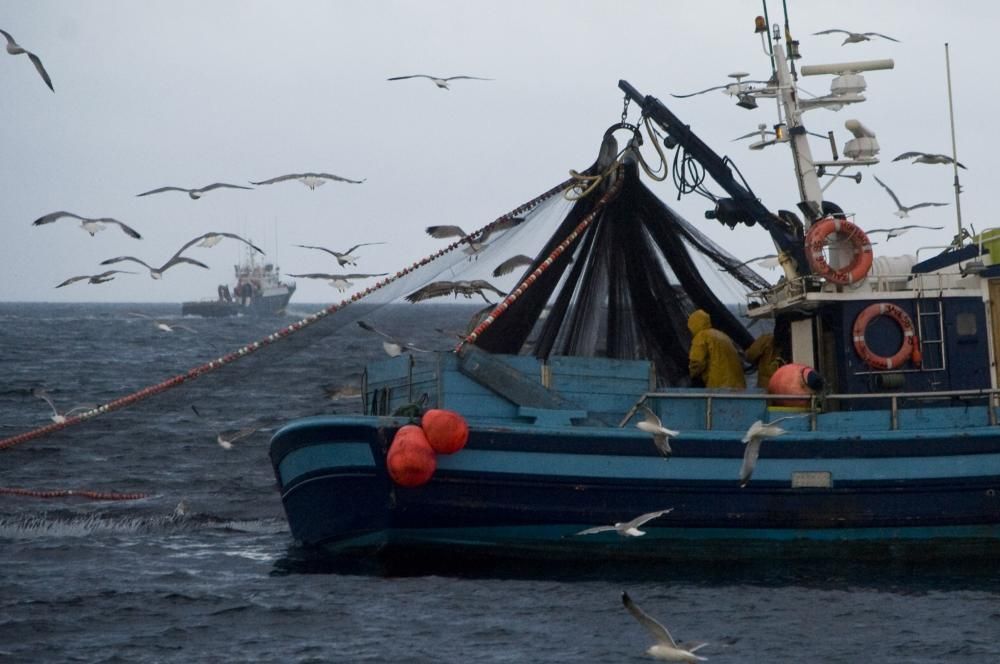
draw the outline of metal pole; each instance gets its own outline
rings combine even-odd
[[[960,205],[960,197],[961,189],[959,178],[955,128],[950,67],[949,43],[945,43],[946,66],[948,93],[948,99],[950,119],[954,181],[958,237],[960,243],[962,236],[963,230]]]

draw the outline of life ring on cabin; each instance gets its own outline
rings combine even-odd
[[[840,285],[848,285],[859,282],[866,277],[873,263],[873,256],[871,244],[863,229],[848,220],[831,217],[825,217],[811,226],[805,237],[807,260],[812,271],[830,282]],[[846,239],[853,247],[853,258],[847,266],[835,269],[827,261],[824,252],[827,239],[833,233],[846,234]]]
[[[854,322],[852,331],[854,347],[857,353],[868,366],[877,370],[885,370],[899,367],[909,359],[917,366],[922,362],[915,329],[911,318],[902,308],[895,304],[882,302],[869,305],[859,313]],[[903,334],[903,338],[898,350],[891,356],[876,355],[866,344],[865,335],[868,325],[876,318],[883,315],[887,316],[898,324]]]

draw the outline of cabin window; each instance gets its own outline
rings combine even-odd
[[[965,341],[965,342],[974,341],[977,333],[977,326],[975,313],[965,312],[957,314],[956,321],[956,332],[960,342]]]

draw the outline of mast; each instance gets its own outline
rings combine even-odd
[[[950,65],[949,44],[945,42],[946,67],[949,111],[952,148],[952,156],[954,176],[954,183],[957,225],[958,237],[960,243],[963,233],[960,204],[960,197],[961,189],[959,177],[954,117]]]

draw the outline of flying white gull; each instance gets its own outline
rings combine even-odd
[[[197,260],[175,254],[166,263],[159,267],[154,267],[142,260],[138,258],[130,256],[123,256],[107,259],[101,262],[101,265],[108,265],[120,262],[128,261],[137,263],[147,268],[150,272],[150,277],[157,280],[161,279],[165,271],[171,267],[183,263],[190,264],[207,269],[209,269],[209,266]]]
[[[114,224],[119,226],[123,232],[132,237],[137,239],[141,239],[141,235],[132,228],[122,222],[112,218],[86,218],[67,211],[57,211],[45,215],[32,222],[33,227],[52,223],[62,218],[71,218],[81,221],[80,227],[92,236],[96,235],[97,232],[104,230],[107,224]]]
[[[114,279],[114,274],[135,274],[135,272],[118,270],[109,270],[102,273],[94,275],[85,275],[75,276],[67,279],[54,287],[60,288],[82,280],[88,280],[88,283],[95,284],[105,283]]]
[[[251,181],[251,184],[258,185],[266,185],[295,179],[312,190],[324,184],[328,181],[335,181],[359,184],[365,182],[366,179],[358,180],[353,180],[336,175],[327,173],[311,173],[288,174],[257,182]]]
[[[821,35],[837,33],[842,33],[847,35],[842,45],[850,43],[857,43],[865,41],[869,41],[872,36],[883,38],[895,42],[899,42],[899,40],[877,32],[867,32],[859,33],[841,29],[830,29],[814,33],[812,35]]]
[[[43,388],[31,388],[31,394],[45,401],[49,405],[52,410],[51,420],[58,424],[64,423],[69,416],[76,412],[90,410],[94,407],[92,406],[79,406],[62,413],[58,411],[53,401],[48,394]]]
[[[953,158],[949,156],[941,154],[927,153],[916,151],[909,151],[901,154],[894,158],[893,161],[898,161],[906,159],[913,158],[912,163],[939,164],[948,164],[955,163],[959,168],[967,169],[964,165],[959,162],[955,162]]]
[[[419,352],[431,352],[431,351],[417,347],[407,342],[401,341],[363,321],[359,320],[357,323],[359,327],[368,331],[378,334],[386,339],[382,345],[386,353],[392,357],[396,357],[400,355],[404,352],[412,351]]]
[[[938,206],[944,206],[948,205],[947,203],[927,202],[923,202],[913,205],[907,206],[903,205],[893,191],[883,182],[876,176],[874,176],[875,181],[884,188],[897,206],[897,210],[893,213],[898,217],[903,218],[908,217],[910,211],[923,207]],[[891,234],[888,239],[894,236]],[[894,235],[899,235],[899,232]]]
[[[603,532],[615,531],[619,536],[626,537],[637,537],[647,534],[639,528],[648,522],[672,511],[673,507],[668,509],[661,510],[643,514],[629,521],[616,523],[612,525],[592,527],[575,533],[577,535],[584,535],[595,534]]]
[[[330,285],[342,293],[354,284],[351,280],[382,276],[384,276],[389,273],[363,274],[355,274],[357,273],[345,274],[315,273],[308,273],[304,274],[289,274],[288,277],[299,278],[326,279],[330,281]]]
[[[769,85],[770,81],[754,80],[741,80],[750,74],[743,72],[737,72],[727,75],[731,78],[734,78],[737,82],[714,86],[696,92],[685,94],[675,94],[671,93],[671,96],[677,98],[686,98],[706,93],[715,90],[724,90],[726,94],[732,96],[746,91],[750,85]]]
[[[165,332],[173,332],[177,329],[180,329],[197,334],[197,330],[182,324],[170,324],[146,314],[138,312],[129,312],[129,316],[140,317],[153,321],[153,325],[159,330]]]
[[[202,247],[210,248],[221,242],[225,238],[229,238],[237,240],[245,244],[260,254],[264,254],[265,252],[248,240],[236,234],[224,232],[208,232],[193,239],[182,246],[175,254],[180,254],[188,248],[196,245]]]
[[[758,131],[751,132],[732,139],[732,141],[736,141],[758,136],[763,142],[767,136],[776,136],[776,132],[769,130],[766,124],[758,124]],[[807,130],[805,133],[817,137],[827,139],[827,135]]]
[[[933,230],[939,230],[943,229],[943,226],[933,226],[914,224],[888,228],[870,229],[865,232],[869,234],[883,232],[887,233],[886,242],[894,237],[899,236],[914,228]]]
[[[414,303],[436,297],[453,294],[457,297],[459,295],[469,298],[476,294],[480,295],[487,303],[491,303],[485,294],[486,290],[492,292],[502,297],[508,295],[485,280],[474,280],[466,281],[440,281],[432,282],[406,296],[405,299]]]
[[[678,436],[679,432],[675,430],[665,428],[660,419],[648,406],[642,405],[641,408],[645,414],[645,419],[637,423],[636,427],[645,432],[653,435],[654,444],[663,456],[668,458],[673,453],[669,443],[670,438]]]
[[[719,268],[720,271],[728,271],[754,263],[763,268],[769,269],[773,269],[780,264],[779,257],[777,254],[767,254],[759,257],[755,257],[742,262],[730,268],[727,267]]]
[[[469,254],[475,254],[482,250],[490,237],[495,233],[507,230],[524,222],[524,217],[505,217],[488,225],[480,232],[474,234],[475,238],[465,232],[461,227],[454,225],[436,225],[427,227],[426,232],[433,237],[441,239],[456,237],[469,245],[462,250]]]
[[[448,83],[449,81],[462,79],[477,80],[492,80],[494,79],[480,77],[459,75],[444,78],[421,74],[411,75],[387,78],[388,81],[403,80],[413,78],[426,78],[432,81],[438,87],[444,89],[450,89]]]
[[[530,257],[522,254],[518,254],[504,261],[497,266],[491,274],[495,277],[499,277],[510,273],[515,269],[519,267],[531,265],[535,260]]]
[[[21,47],[9,33],[1,29],[0,32],[7,39],[6,50],[10,55],[26,54],[31,61],[39,74],[47,86],[54,92],[54,88],[47,72],[43,66],[40,59],[33,53]]]
[[[340,266],[351,265],[356,265],[357,257],[352,254],[355,250],[363,246],[386,244],[385,242],[369,242],[355,245],[344,252],[338,252],[321,246],[307,245],[295,245],[295,246],[323,251],[330,254],[336,258]]]
[[[138,194],[137,197],[170,191],[175,191],[186,192],[190,198],[196,200],[202,197],[206,193],[212,190],[220,188],[231,188],[248,190],[252,190],[252,187],[248,187],[225,183],[215,183],[199,188],[191,189],[172,186],[165,186]]]
[[[707,658],[694,654],[698,650],[708,644],[703,642],[677,644],[666,628],[660,623],[647,614],[633,602],[627,592],[622,592],[621,599],[626,610],[656,639],[656,643],[645,652],[654,658],[662,661],[689,662],[706,661]]]
[[[786,433],[785,429],[776,424],[787,419],[804,418],[807,415],[793,415],[776,419],[766,424],[759,420],[755,421],[748,429],[742,439],[742,443],[746,446],[740,471],[740,488],[745,487],[749,482],[757,461],[762,440],[782,435]]]

